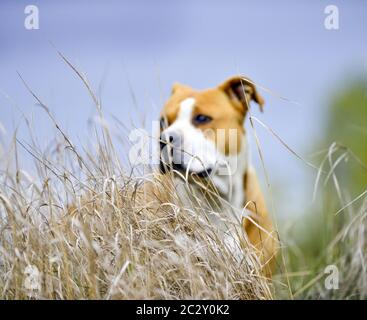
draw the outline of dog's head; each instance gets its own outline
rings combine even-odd
[[[161,148],[161,170],[164,172],[171,169],[204,177],[214,174],[220,166],[226,166],[226,159],[240,152],[245,132],[243,123],[251,101],[255,101],[262,110],[264,101],[251,80],[241,77],[232,77],[217,87],[200,91],[195,90],[188,86],[177,83],[173,86],[172,93],[162,111],[160,120],[161,126],[160,144]]]

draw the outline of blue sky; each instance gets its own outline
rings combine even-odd
[[[275,95],[262,91],[266,103],[263,115],[254,109],[253,114],[274,130],[296,151],[305,157],[311,152],[322,134],[327,114],[329,97],[350,80],[354,73],[367,73],[366,13],[367,3],[363,1],[285,1],[197,1],[20,1],[2,0],[0,4],[0,122],[7,132],[0,133],[2,140],[9,139],[14,128],[19,126],[19,136],[27,140],[27,133],[19,111],[3,94],[7,94],[22,112],[33,117],[37,133],[46,144],[53,132],[48,120],[21,83],[16,71],[20,72],[33,89],[46,103],[70,136],[81,143],[88,140],[87,122],[95,112],[92,102],[81,82],[60,59],[51,43],[87,74],[92,85],[101,95],[105,112],[114,115],[128,125],[137,112],[129,87],[133,90],[139,108],[148,122],[156,118],[163,102],[168,96],[173,82],[178,81],[200,88],[215,86],[231,75],[241,73],[280,95],[299,102],[297,105],[280,99]],[[267,131],[258,126],[258,132],[271,182],[277,195],[277,185],[283,185],[276,204],[284,214],[291,215],[295,209],[309,202],[312,194],[312,178],[316,173],[291,154]],[[39,7],[40,30],[26,30],[24,26],[24,7],[30,3]],[[324,26],[324,9],[329,3],[339,7],[339,30],[326,30]],[[261,170],[258,156],[253,149],[253,163]],[[263,183],[265,177],[260,173]]]

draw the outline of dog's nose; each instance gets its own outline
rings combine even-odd
[[[172,131],[170,132],[162,132],[161,136],[160,137],[160,148],[163,149],[166,145],[170,145],[170,147],[174,147],[178,145],[179,143],[180,137],[176,132]]]

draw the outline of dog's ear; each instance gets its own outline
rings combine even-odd
[[[192,88],[186,85],[176,82],[175,82],[172,87],[171,94],[174,94],[180,92],[184,92],[191,91],[192,89]]]
[[[262,96],[258,92],[254,83],[249,79],[244,77],[236,76],[226,80],[218,87],[222,90],[228,95],[230,99],[235,99],[236,101],[241,103],[243,107],[245,112],[248,110],[249,104],[251,100],[255,101],[259,105],[261,113],[263,111],[263,107],[265,102]]]

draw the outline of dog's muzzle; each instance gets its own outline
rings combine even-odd
[[[190,175],[194,175],[201,178],[206,178],[210,176],[213,170],[212,168],[206,168],[201,171],[197,172],[189,169],[185,163],[185,158],[194,158],[191,155],[185,154],[185,150],[182,150],[183,140],[182,136],[174,132],[167,133],[163,132],[160,137],[160,173],[167,173],[171,171],[177,171],[186,176],[187,170]]]

